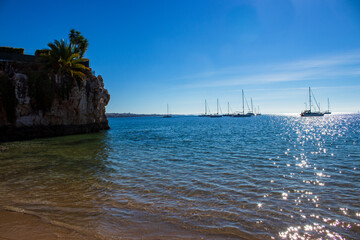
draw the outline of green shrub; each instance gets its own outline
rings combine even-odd
[[[83,61],[79,62],[82,64],[86,67],[89,67],[89,59],[85,58],[82,58]]]

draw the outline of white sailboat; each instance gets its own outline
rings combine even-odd
[[[254,116],[255,115],[253,109],[253,102],[251,97],[251,110],[248,111],[247,115]]]
[[[329,97],[328,100],[328,110],[325,111],[324,114],[331,114],[330,108]]]
[[[252,115],[245,114],[244,103],[244,92],[242,88],[242,112],[239,112],[233,115],[233,117],[249,117]]]
[[[199,117],[209,117],[207,103],[206,98],[205,100],[205,109],[204,114],[199,115]]]
[[[217,98],[217,113],[215,114],[211,114],[210,116],[211,118],[222,117],[221,113],[220,115],[219,112],[219,101]]]
[[[163,115],[163,118],[170,118],[173,116],[169,114],[169,106],[167,103],[167,114]]]
[[[258,105],[258,110],[255,114],[255,116],[263,115],[260,113],[260,107]]]
[[[303,117],[321,116],[324,116],[324,113],[320,112],[320,108],[319,105],[316,100],[311,91],[311,89],[309,86],[309,110],[305,110],[302,112],[301,112],[300,116]],[[313,112],[312,109],[312,105],[311,101],[312,99],[312,95],[314,98],[314,100],[318,108],[318,111],[316,111],[316,108]]]
[[[233,115],[231,114],[230,113],[230,106],[228,101],[227,106],[228,110],[227,114],[222,115],[225,117],[230,117]]]

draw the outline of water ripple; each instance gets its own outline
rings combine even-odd
[[[303,118],[291,116],[263,116],[247,119],[237,119],[231,118],[215,119],[191,117],[110,119],[111,130],[99,134],[81,135],[3,144],[0,156],[0,208],[23,211],[42,217],[48,221],[70,226],[83,234],[101,239],[316,239],[360,239],[360,205],[358,192],[360,188],[360,122],[359,115],[332,115],[321,118]]]

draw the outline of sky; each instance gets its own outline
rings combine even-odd
[[[0,46],[20,47],[25,49],[25,54],[34,54],[35,50],[47,48],[47,44],[57,39],[67,39],[69,31],[74,28],[82,33],[89,41],[89,46],[85,56],[90,59],[90,66],[95,73],[103,77],[105,85],[111,95],[111,99],[107,107],[107,112],[156,113],[166,113],[168,103],[171,114],[199,114],[204,112],[204,101],[207,100],[210,111],[215,112],[218,98],[222,111],[226,114],[228,101],[232,111],[242,111],[241,93],[243,88],[248,104],[252,99],[254,106],[264,113],[300,113],[305,107],[308,97],[308,88],[311,88],[322,109],[326,111],[328,97],[332,112],[360,112],[360,1],[356,0],[175,0],[61,1],[20,1],[0,0]]]

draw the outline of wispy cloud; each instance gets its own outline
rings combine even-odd
[[[360,62],[360,51],[356,50],[356,51],[349,53],[345,53],[341,54],[318,57],[317,57],[310,59],[301,60],[285,64],[282,64],[282,67],[287,67],[297,69],[319,68],[338,66],[340,66],[358,63]]]
[[[360,51],[357,50],[351,53],[345,53],[341,54],[318,57],[285,63],[279,63],[266,65],[252,66],[242,66],[225,68],[212,71],[195,74],[191,76],[182,77],[186,79],[192,80],[192,82],[181,87],[188,88],[221,87],[225,87],[241,85],[268,83],[290,82],[299,81],[318,80],[343,77],[360,76]]]

